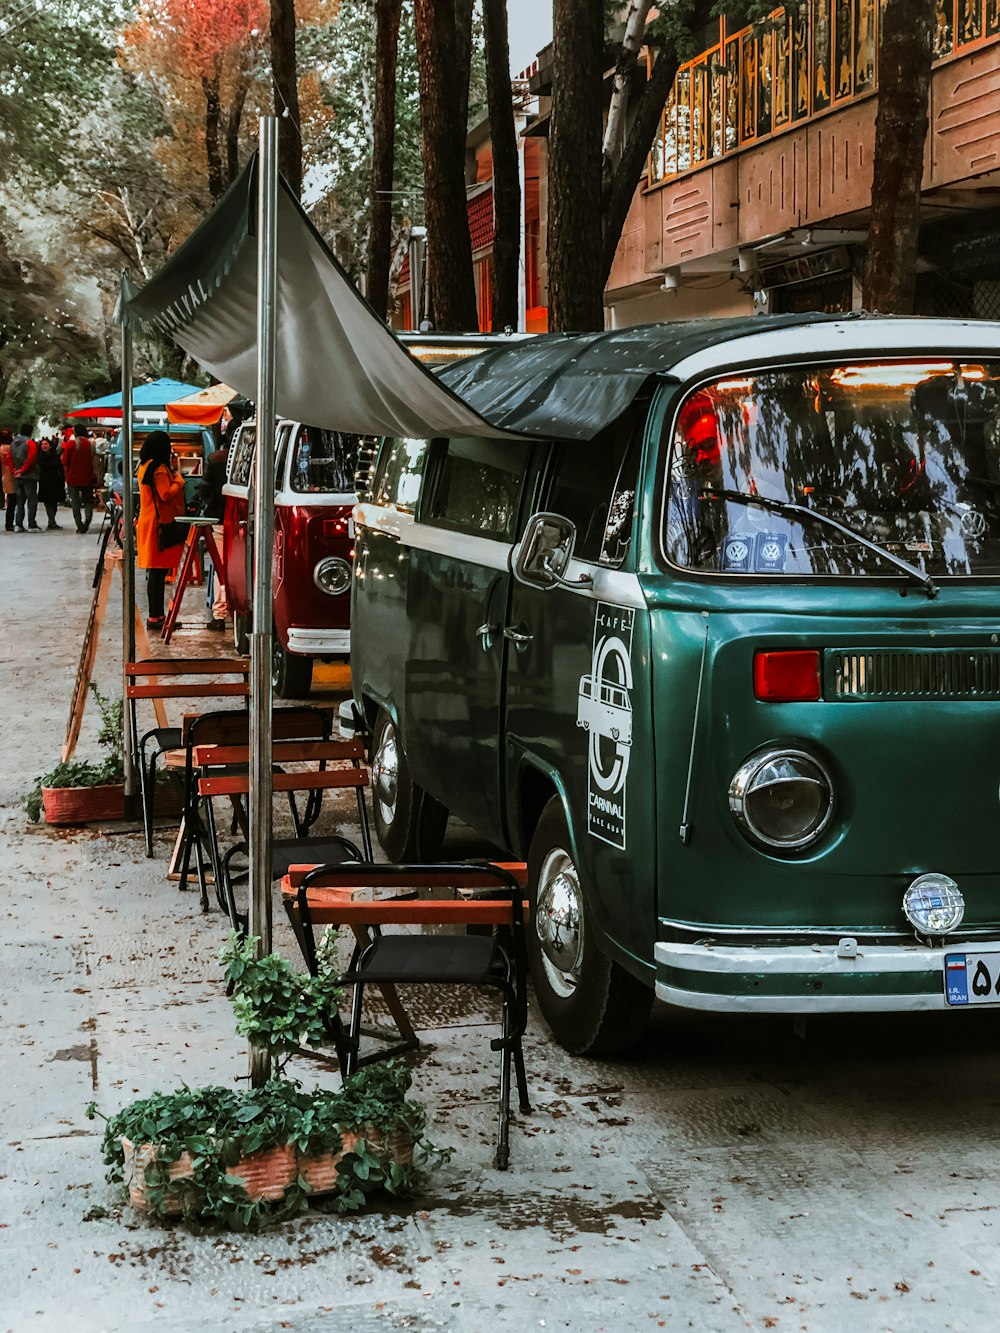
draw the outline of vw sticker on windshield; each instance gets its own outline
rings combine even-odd
[[[632,739],[632,712],[631,695],[633,680],[631,656],[634,610],[599,602],[596,607],[591,672],[580,679],[577,725],[589,733],[588,810],[588,831],[594,836],[616,847],[626,848],[626,784]]]

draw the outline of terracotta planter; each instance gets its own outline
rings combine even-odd
[[[245,1157],[228,1169],[228,1174],[242,1178],[248,1195],[252,1198],[280,1201],[297,1176],[296,1154],[292,1145],[280,1145]],[[157,1146],[152,1144],[135,1145],[125,1137],[121,1139],[124,1155],[124,1176],[131,1205],[144,1212],[152,1211],[145,1180],[145,1169],[157,1157]],[[192,1175],[192,1158],[185,1153],[168,1167],[168,1180],[182,1180]],[[179,1191],[164,1198],[159,1215],[178,1215],[183,1212],[186,1202],[185,1192]]]
[[[337,1166],[343,1156],[352,1151],[359,1137],[364,1137],[376,1152],[404,1164],[413,1163],[414,1137],[408,1130],[399,1130],[387,1136],[344,1133],[340,1152],[305,1155],[297,1152],[292,1145],[281,1145],[247,1156],[228,1169],[228,1174],[242,1178],[249,1197],[277,1202],[283,1198],[287,1189],[301,1176],[314,1196],[332,1193],[337,1186]],[[157,1158],[157,1146],[153,1144],[136,1145],[124,1136],[121,1140],[124,1156],[124,1178],[132,1207],[147,1213],[152,1211],[145,1178],[145,1170]],[[182,1189],[165,1196],[159,1210],[160,1216],[179,1216],[189,1201],[186,1192]],[[192,1158],[185,1153],[166,1168],[169,1181],[182,1181],[192,1175]]]
[[[298,1154],[298,1172],[315,1196],[333,1192],[336,1188],[338,1164],[343,1156],[353,1151],[358,1138],[364,1137],[373,1150],[381,1156],[387,1156],[402,1164],[412,1164],[414,1149],[413,1135],[407,1130],[398,1130],[388,1136],[381,1136],[374,1132],[366,1135],[350,1132],[343,1133],[341,1151],[308,1155]],[[361,1185],[363,1192],[369,1191]]]
[[[104,820],[120,820],[124,818],[124,784],[109,784],[92,787],[43,788],[43,814],[46,822],[55,825],[75,825]]]

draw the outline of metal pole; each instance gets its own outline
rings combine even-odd
[[[272,557],[274,522],[275,366],[277,291],[278,119],[273,116],[261,116],[259,129],[257,297],[257,425],[255,450],[253,621],[251,637],[250,759],[249,829],[250,933],[259,938],[258,956],[270,953],[272,946],[272,685]],[[253,1086],[262,1086],[270,1077],[270,1053],[250,1048],[250,1075]]]
[[[133,353],[131,328],[128,321],[126,306],[129,282],[127,270],[122,274],[120,302],[121,309],[122,451],[122,602],[123,700],[125,696],[124,664],[135,659],[135,538],[133,517],[132,464],[133,444],[132,393]],[[132,734],[131,711],[127,704],[123,709],[123,743],[126,814],[132,817],[138,787],[134,754],[135,738]]]

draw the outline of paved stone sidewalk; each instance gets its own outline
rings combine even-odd
[[[442,1328],[464,1333],[534,1330],[925,1330],[991,1328],[997,1324],[1000,1067],[994,1014],[825,1020],[800,1041],[782,1019],[711,1019],[657,1011],[634,1058],[602,1062],[572,1059],[533,1022],[525,1050],[534,1110],[513,1127],[511,1171],[491,1169],[496,1061],[488,1048],[491,1001],[460,995],[441,1005],[418,991],[413,1007],[426,1048],[415,1067],[415,1094],[429,1105],[431,1137],[456,1151],[421,1199],[346,1218],[311,1215],[256,1237],[234,1237],[147,1222],[120,1205],[104,1181],[97,1129],[83,1114],[92,1097],[108,1111],[152,1090],[239,1078],[247,1065],[214,962],[224,923],[164,879],[170,835],[160,834],[155,860],[146,861],[138,834],[67,833],[26,826],[17,797],[58,754],[92,571],[93,543],[67,535],[6,539],[0,597],[0,851],[4,872],[0,1014],[6,1106],[0,1146],[0,1331],[251,1330],[344,1331]],[[112,635],[101,649],[97,676],[105,691],[116,686]],[[336,1076],[302,1062],[299,1077],[336,1084]],[[182,630],[175,644],[194,651],[206,637]],[[93,748],[94,722],[88,714],[80,754]],[[96,1205],[109,1215],[85,1221]]]

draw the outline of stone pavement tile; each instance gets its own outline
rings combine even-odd
[[[894,1193],[848,1148],[818,1142],[810,1146],[748,1145],[741,1151],[715,1149],[676,1161],[646,1161],[641,1168],[650,1186],[755,1322],[778,1319],[776,1326],[810,1329],[965,1329],[982,1320],[995,1324],[996,1299],[991,1285],[975,1273],[959,1237],[912,1201],[907,1185]]]
[[[0,1226],[12,1228],[13,1239],[4,1242],[4,1286],[0,1328],[37,1330],[62,1311],[62,1330],[124,1330],[153,1321],[174,1320],[178,1328],[279,1327],[286,1310],[305,1311],[318,1318],[347,1306],[368,1317],[378,1304],[410,1310],[440,1303],[454,1280],[455,1264],[442,1257],[411,1203],[387,1204],[356,1217],[312,1214],[254,1237],[192,1231],[182,1226],[148,1221],[113,1199],[111,1187],[99,1184],[98,1139],[94,1136],[0,1151]],[[85,1216],[95,1203],[109,1209],[108,1216],[85,1222]],[[400,1322],[386,1327],[424,1327]]]
[[[559,1164],[536,1158],[503,1174],[487,1171],[458,1180],[444,1173],[421,1202],[426,1227],[458,1262],[453,1300],[460,1303],[461,1328],[490,1333],[494,1329],[588,1329],[613,1331],[673,1324],[682,1311],[694,1328],[728,1330],[747,1326],[732,1296],[688,1237],[677,1227],[637,1171],[618,1160],[581,1158]]]

